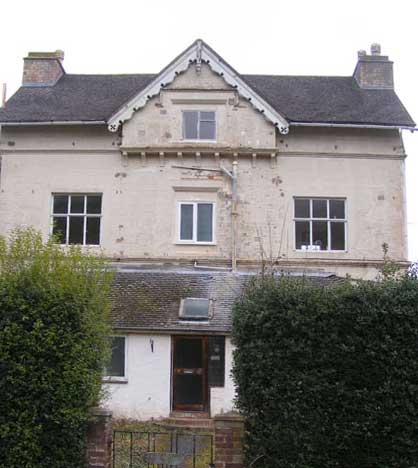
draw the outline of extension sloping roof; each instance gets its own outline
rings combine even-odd
[[[115,329],[136,331],[181,332],[218,333],[222,334],[229,333],[232,327],[232,307],[249,278],[254,277],[255,272],[243,272],[236,274],[226,271],[198,270],[187,268],[167,268],[161,269],[149,267],[147,268],[120,269],[115,275],[111,291],[112,310],[110,316],[110,325]],[[179,319],[180,300],[187,297],[204,298],[213,300],[213,317],[207,322],[186,322]],[[307,277],[319,285],[330,285],[343,280],[331,274]]]
[[[298,76],[248,75],[240,76],[272,106],[280,112],[290,123],[299,122],[346,124],[359,124],[401,126],[415,126],[414,122],[394,91],[389,89],[361,89],[353,77]],[[118,75],[86,75],[64,74],[53,87],[22,87],[8,100],[6,108],[0,110],[0,123],[25,122],[51,122],[96,121],[105,122],[127,101],[138,93],[157,76],[152,74]]]

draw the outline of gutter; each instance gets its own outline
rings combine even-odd
[[[418,127],[412,127],[396,125],[383,125],[361,124],[341,124],[325,123],[303,122],[292,122],[288,125],[298,127],[312,127],[345,128],[349,128],[380,129],[385,130],[383,129],[398,130],[408,130],[414,132],[418,131]]]
[[[107,121],[54,121],[26,122],[20,121],[18,122],[0,122],[0,126],[35,126],[56,125],[105,125]]]

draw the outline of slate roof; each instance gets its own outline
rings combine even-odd
[[[255,274],[248,272],[236,274],[224,271],[205,271],[192,269],[170,268],[158,269],[152,268],[136,269],[120,269],[115,275],[111,291],[112,310],[110,316],[110,325],[115,329],[128,329],[134,331],[183,332],[214,333],[227,334],[231,331],[232,323],[232,306],[240,294],[246,281]],[[179,321],[179,314],[180,300],[187,297],[208,298],[213,300],[214,308],[213,318],[206,322]],[[325,274],[321,276],[312,277],[311,280],[320,285],[330,285],[343,280],[335,276]]]
[[[353,77],[248,75],[240,75],[252,88],[290,122],[296,122],[412,126],[416,125],[392,89],[366,90],[359,87]],[[32,86],[21,87],[8,101],[5,109],[0,109],[0,123],[25,122],[80,121],[105,121],[129,99],[141,91],[157,75],[151,74],[119,75],[85,75],[65,74],[52,87]]]

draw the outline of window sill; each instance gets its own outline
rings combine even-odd
[[[175,245],[183,245],[202,246],[215,246],[217,245],[216,242],[203,242],[185,241],[177,241],[176,240]]]
[[[217,143],[217,140],[215,139],[205,139],[207,140],[201,139],[184,139],[179,142],[180,143],[191,143],[196,144],[194,143],[210,144]]]
[[[128,379],[125,377],[105,377],[102,379],[102,383],[109,384],[128,384]]]
[[[101,248],[101,244],[55,244],[61,247],[65,247],[76,246],[80,247],[97,248]]]
[[[294,252],[300,253],[317,254],[344,254],[348,253],[348,250],[311,250],[305,249],[307,250],[298,249],[294,249]]]

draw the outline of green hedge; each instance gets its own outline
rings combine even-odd
[[[101,258],[81,254],[79,248],[71,248],[65,252],[51,242],[44,244],[39,234],[31,230],[15,232],[8,241],[0,237],[0,466],[10,468],[36,468],[41,467],[80,468],[85,466],[85,433],[90,407],[99,402],[102,370],[108,357],[106,314],[108,309],[107,292],[111,279]]]
[[[248,419],[245,446],[247,464],[261,455],[254,467],[277,468],[409,468],[418,466],[418,282],[414,276],[404,276],[399,279],[389,279],[379,282],[348,283],[326,288],[317,286],[312,281],[287,277],[258,279],[249,283],[243,296],[234,309],[234,340],[236,345],[234,374],[238,388],[237,406]]]

